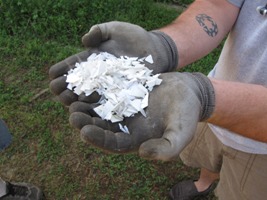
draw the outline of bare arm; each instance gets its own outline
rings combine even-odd
[[[208,120],[208,122],[220,126],[247,137],[263,142],[267,142],[267,88],[263,86],[259,85],[241,83],[225,81],[211,79],[215,90],[216,102],[214,113],[212,115]]]
[[[162,28],[161,30],[170,36],[175,42],[177,46],[179,55],[179,62],[178,67],[180,68],[185,66],[203,57],[217,47],[227,34],[235,22],[240,9],[231,4],[226,0],[197,0],[191,4],[187,10],[177,18],[174,22],[167,26]]]
[[[235,22],[239,12],[239,9],[225,0],[196,0],[190,7],[171,24],[161,29],[164,32],[171,36],[177,46],[179,54],[179,67],[183,67],[206,55],[220,44]],[[215,110],[208,122],[230,130],[246,137],[267,143],[267,88],[259,85],[248,84],[216,80],[212,80],[215,91],[216,101]]]

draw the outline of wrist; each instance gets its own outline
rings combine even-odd
[[[166,55],[168,59],[168,63],[167,70],[166,72],[170,72],[175,70],[177,68],[178,64],[178,50],[176,45],[172,38],[163,32],[162,32],[158,30],[156,30],[149,32],[151,33],[157,36],[157,37],[161,42],[165,48],[166,50]]]
[[[197,85],[197,88],[200,90],[197,92],[201,105],[201,109],[199,121],[204,121],[211,117],[212,113],[213,114],[215,106],[215,93],[213,85],[211,81],[208,77],[201,73],[187,73],[191,75]]]

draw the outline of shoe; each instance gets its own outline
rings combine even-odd
[[[183,181],[176,184],[170,191],[169,195],[171,200],[192,200],[196,197],[205,196],[215,189],[216,185],[217,184],[213,183],[205,190],[201,192],[198,192],[193,180],[186,180],[188,181]]]
[[[26,183],[14,183],[6,182],[7,192],[8,193],[4,196],[0,198],[2,200],[45,200],[43,192],[37,187],[33,185]]]

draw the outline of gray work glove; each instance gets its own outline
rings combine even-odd
[[[145,118],[141,113],[136,114],[132,117],[125,118],[121,124],[128,127],[130,134],[124,133],[119,129],[118,123],[113,123],[103,120],[95,115],[92,109],[92,104],[88,104],[84,102],[74,102],[70,107],[70,124],[74,127],[80,130],[81,137],[84,141],[108,152],[123,153],[138,151],[140,156],[149,159],[153,159],[166,161],[177,157],[184,147],[189,143],[193,136],[198,122],[206,119],[212,114],[215,102],[215,99],[213,87],[209,79],[201,73],[183,73],[173,72],[171,73],[164,73],[159,76],[162,80],[161,85],[155,87],[150,93],[148,106],[145,111],[147,116]]]
[[[51,90],[59,99],[63,104],[68,105],[77,100],[89,102],[96,102],[98,99],[98,95],[94,94],[89,97],[82,96],[78,96],[66,88],[67,84],[65,75],[70,69],[74,68],[75,63],[78,62],[85,61],[92,53],[107,52],[112,54],[118,57],[123,56],[137,57],[142,58],[151,55],[154,61],[154,64],[146,63],[147,67],[153,70],[153,74],[173,71],[178,64],[178,55],[176,46],[172,39],[167,35],[159,31],[152,31],[148,32],[141,27],[136,25],[124,22],[109,22],[106,23],[95,25],[91,28],[89,32],[82,37],[82,41],[87,50],[71,56],[60,62],[54,65],[50,68],[49,75],[51,80],[50,85]]]

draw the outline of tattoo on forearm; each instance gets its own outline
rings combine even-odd
[[[207,14],[200,14],[196,16],[196,19],[200,26],[204,28],[203,29],[209,36],[214,37],[217,35],[218,31],[218,27],[217,25],[211,17],[206,15]]]

